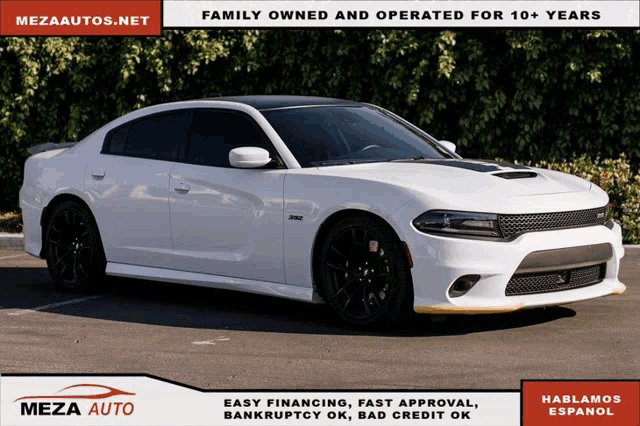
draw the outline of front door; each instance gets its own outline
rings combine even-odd
[[[286,169],[272,166],[258,169],[237,169],[230,166],[228,156],[231,149],[242,146],[258,146],[269,150],[275,156],[273,148],[257,124],[249,117],[241,113],[225,110],[199,110],[194,110],[186,162],[174,164],[170,176],[170,211],[173,248],[173,268],[179,270],[280,283],[284,283],[283,240],[283,186]]]

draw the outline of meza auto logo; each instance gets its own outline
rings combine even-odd
[[[128,396],[135,395],[135,393],[127,392],[108,386],[96,384],[76,384],[64,388],[52,395],[44,395],[26,396],[18,398],[13,402],[20,402],[20,416],[80,416],[86,413],[87,416],[130,416],[134,411],[135,407],[132,401],[120,400],[105,402],[80,402],[67,400],[98,400],[121,396]],[[82,390],[95,392],[98,387],[102,393],[83,393]],[[64,392],[73,389],[77,390],[71,394]]]

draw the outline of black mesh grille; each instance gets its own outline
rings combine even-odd
[[[530,178],[534,178],[538,175],[537,174],[536,172],[503,172],[499,173],[495,173],[494,176],[497,176],[506,179],[515,179]]]
[[[514,275],[510,280],[506,288],[505,293],[507,296],[553,292],[589,286],[601,282],[606,273],[606,263],[580,268],[565,270]]]
[[[527,232],[571,228],[598,225],[603,225],[606,220],[606,206],[599,208],[567,212],[528,214],[504,214],[498,215],[498,221],[501,233],[505,239],[515,235]]]

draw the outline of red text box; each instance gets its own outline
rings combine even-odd
[[[524,381],[522,387],[522,406],[523,426],[638,426],[640,422],[640,381]]]
[[[162,5],[161,0],[139,0],[135,1],[115,0],[102,0],[86,1],[68,0],[64,1],[44,0],[1,0],[0,5],[1,10],[0,35],[48,35],[52,36],[71,35],[160,35],[162,28]]]

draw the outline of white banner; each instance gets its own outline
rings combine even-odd
[[[224,1],[164,0],[164,27],[185,27],[196,28],[219,27],[426,27],[562,27],[640,27],[639,1],[383,1]]]
[[[350,425],[386,426],[467,425],[516,426],[520,424],[520,392],[466,391],[457,392],[333,391],[281,391],[273,392],[251,391],[202,391],[144,376],[0,376],[0,422],[3,426],[16,425],[204,425],[213,426],[234,425],[238,426],[321,425],[333,426]]]

